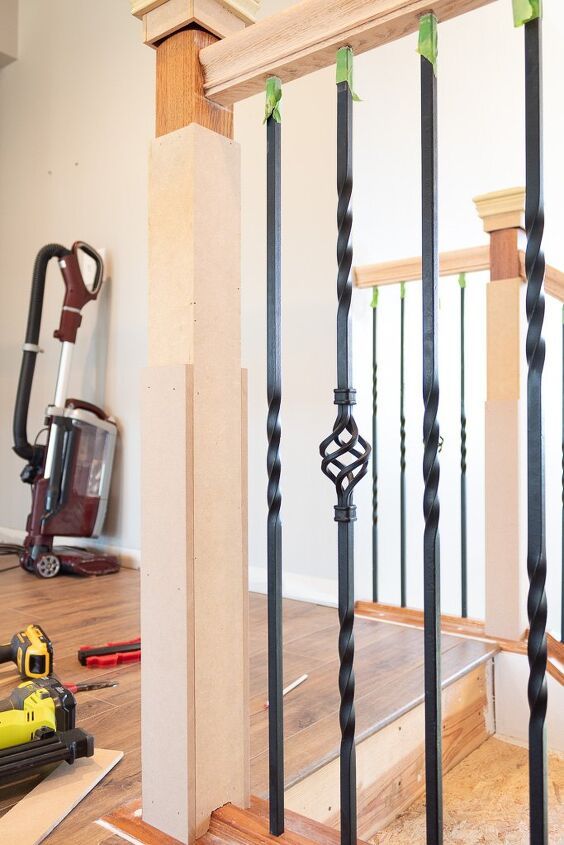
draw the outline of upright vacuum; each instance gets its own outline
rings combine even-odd
[[[26,570],[44,578],[52,578],[61,572],[86,576],[114,573],[120,568],[114,556],[69,546],[54,547],[54,536],[76,538],[96,538],[102,530],[107,508],[117,431],[116,422],[100,408],[88,402],[68,396],[72,357],[84,306],[98,297],[103,281],[103,263],[99,254],[87,244],[77,241],[70,249],[51,243],[40,250],[35,261],[27,326],[13,422],[14,450],[27,463],[21,474],[22,481],[31,485],[32,503],[26,526],[26,536],[20,555],[20,564]],[[37,356],[48,263],[56,257],[66,287],[59,326],[54,335],[62,344],[53,404],[47,406],[45,421],[47,435],[46,444],[30,443],[27,434],[28,411]],[[81,252],[90,258],[95,268],[92,285],[86,286],[79,261]]]

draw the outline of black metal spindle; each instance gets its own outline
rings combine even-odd
[[[371,303],[372,311],[372,357],[373,361],[372,372],[372,586],[373,602],[378,602],[379,589],[378,584],[378,472],[377,449],[377,421],[378,399],[378,367],[377,344],[377,312],[379,296],[379,287],[374,287]]]
[[[400,589],[401,607],[406,607],[407,603],[406,568],[406,447],[405,402],[405,283],[401,281],[400,286]]]
[[[422,301],[423,331],[423,387],[424,409],[423,433],[424,447],[423,467],[424,485],[424,638],[426,802],[426,828],[427,845],[443,845],[442,805],[442,748],[441,723],[440,606],[439,515],[439,431],[438,416],[439,394],[437,342],[439,268],[438,263],[437,156],[437,84],[436,80],[437,22],[433,13],[421,17],[419,50],[421,54],[421,144],[422,166]]]
[[[354,522],[357,510],[353,502],[353,488],[367,472],[371,446],[360,436],[352,411],[357,398],[352,385],[352,345],[350,311],[352,288],[350,276],[352,264],[352,207],[352,50],[343,47],[337,54],[337,179],[338,197],[337,220],[338,229],[337,248],[338,271],[337,276],[337,389],[333,392],[338,410],[332,433],[320,445],[322,472],[336,485],[337,501],[334,511],[338,529],[338,555],[339,655],[340,659],[339,686],[341,699],[339,715],[341,732],[340,765],[341,845],[356,845],[357,833],[354,694],[355,682],[353,669],[354,655]]]
[[[468,575],[467,568],[467,485],[466,481],[467,469],[467,422],[465,402],[465,383],[466,377],[465,354],[465,307],[466,277],[464,273],[459,275],[460,295],[460,386],[460,421],[461,425],[460,434],[460,451],[461,455],[460,470],[460,503],[461,525],[461,615],[464,619],[468,616],[467,595]]]
[[[525,79],[526,155],[526,196],[525,225],[527,237],[525,260],[527,281],[526,308],[528,323],[526,346],[528,369],[527,392],[527,464],[528,534],[527,564],[529,579],[528,610],[529,623],[528,652],[530,671],[528,693],[530,711],[529,736],[530,845],[546,845],[548,840],[547,821],[547,759],[545,722],[547,707],[546,665],[547,659],[546,623],[547,619],[546,579],[545,488],[542,408],[542,378],[545,356],[545,345],[542,333],[545,306],[543,293],[545,266],[542,244],[544,225],[542,97],[542,24],[539,16],[525,23]]]
[[[281,367],[281,127],[278,103],[281,97],[281,82],[274,77],[267,79],[266,131],[267,135],[267,385],[268,407],[267,425],[268,447],[267,455],[268,491],[267,548],[268,612],[269,793],[270,833],[278,836],[284,832],[284,762],[283,739],[283,668],[282,643],[282,539],[280,477],[281,473],[280,449]]]

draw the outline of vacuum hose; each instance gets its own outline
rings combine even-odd
[[[38,346],[48,263],[53,257],[60,259],[71,253],[68,249],[58,244],[50,244],[43,247],[37,255],[34,266],[29,310],[25,341],[17,392],[13,423],[14,450],[18,456],[36,466],[41,463],[44,447],[30,444],[27,435],[27,420]]]

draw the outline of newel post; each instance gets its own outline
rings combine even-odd
[[[156,49],[156,138],[151,145],[149,177],[149,274],[148,363],[142,382],[142,531],[141,620],[143,648],[142,681],[142,820],[185,844],[206,832],[211,811],[229,802],[246,807],[249,794],[246,509],[244,452],[246,435],[240,348],[240,153],[232,138],[232,110],[205,99],[199,50],[251,22],[258,0],[132,0],[132,12],[143,21],[144,42]]]
[[[490,235],[490,281],[487,287],[487,397],[485,407],[485,589],[485,620],[487,633],[499,637],[519,639],[527,627],[526,606],[527,583],[526,548],[526,515],[524,478],[525,454],[524,352],[523,347],[524,292],[520,270],[519,248],[523,249],[525,194],[524,188],[515,188],[480,196],[474,200],[485,229]]]

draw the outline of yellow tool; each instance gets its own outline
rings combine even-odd
[[[4,645],[0,645],[0,664],[11,660],[16,664],[22,678],[36,679],[48,676],[53,670],[53,648],[50,639],[39,625],[31,624],[24,630],[14,634],[10,642]]]
[[[71,692],[63,686],[57,678],[51,677],[38,680],[28,680],[16,687],[8,698],[0,701],[0,750],[8,748],[46,737],[54,733],[71,730],[75,725],[75,699]]]

